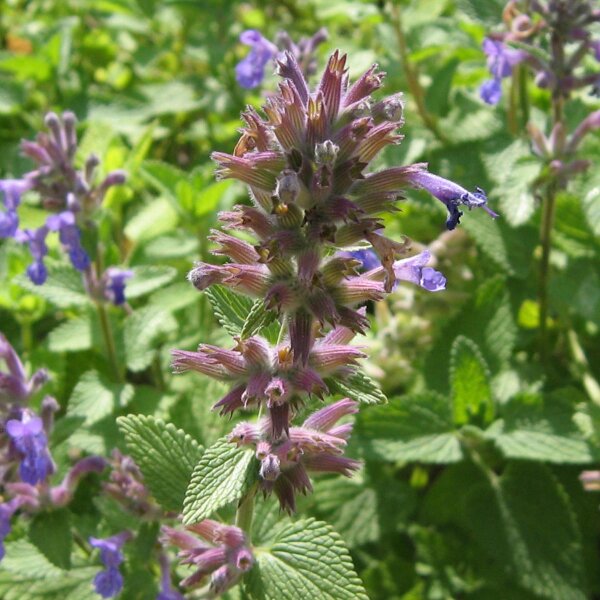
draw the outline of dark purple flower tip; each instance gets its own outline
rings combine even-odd
[[[100,550],[100,557],[103,564],[108,568],[116,568],[123,562],[124,558],[121,550],[126,541],[128,541],[131,537],[130,532],[125,531],[107,538],[101,538],[89,537],[89,542],[91,546]]]
[[[488,104],[493,105],[497,104],[500,100],[502,95],[501,79],[492,79],[486,81],[481,85],[480,90],[480,96],[482,100]]]
[[[110,567],[98,573],[93,580],[95,591],[104,598],[110,598],[114,597],[122,590],[124,581],[123,582],[123,577],[117,568]]]
[[[54,467],[48,452],[46,435],[43,429],[42,419],[36,416],[30,416],[26,411],[22,420],[11,419],[6,424],[6,431],[11,440],[14,447],[21,456],[19,471],[22,481],[31,485],[44,481],[49,474],[53,472]]]
[[[263,81],[266,64],[278,54],[277,47],[265,38],[257,30],[247,30],[240,35],[240,41],[245,44],[251,46],[251,51],[241,62],[236,65],[236,79],[241,86],[247,89],[257,87]]]
[[[89,256],[85,250],[79,245],[74,247],[69,250],[69,257],[73,266],[80,271],[85,271],[89,266],[91,262]]]
[[[26,271],[28,276],[32,282],[36,285],[40,285],[44,284],[47,279],[47,269],[42,259],[33,263],[27,267]]]
[[[133,276],[133,271],[120,269],[115,267],[109,267],[105,273],[105,285],[104,292],[107,299],[117,306],[124,304],[126,302],[125,293],[126,280]]]

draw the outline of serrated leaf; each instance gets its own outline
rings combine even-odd
[[[451,405],[447,399],[432,392],[395,399],[385,406],[363,411],[358,416],[355,436],[366,457],[374,460],[436,463],[443,464],[457,462],[463,458],[463,452],[455,432]]]
[[[253,484],[258,476],[258,463],[253,453],[243,448],[238,448],[223,437],[205,451],[195,468],[184,499],[183,516],[183,521],[185,525],[193,524],[211,516],[214,512],[227,505],[239,500]]]
[[[367,596],[360,580],[354,570],[350,556],[341,538],[330,525],[313,519],[308,519],[286,524],[277,530],[275,537],[268,547],[258,549],[256,555],[256,564],[247,576],[246,591],[253,600],[297,600],[301,598],[325,600],[367,600]]]
[[[450,362],[450,384],[452,391],[452,398],[454,413],[454,421],[458,424],[464,424],[469,422],[482,423],[489,423],[494,417],[494,406],[491,394],[489,370],[479,349],[473,341],[463,336],[459,336],[453,343]]]
[[[59,325],[48,334],[48,343],[49,349],[53,352],[73,352],[87,350],[93,347],[95,339],[98,339],[100,333],[97,321],[94,315],[90,311],[87,315],[67,320]]]
[[[177,274],[176,269],[168,266],[155,266],[147,265],[132,268],[134,274],[132,278],[127,281],[125,293],[128,299],[132,299],[146,294],[160,288],[171,281]]]
[[[495,373],[506,367],[511,357],[516,340],[517,332],[505,279],[499,275],[485,282],[478,288],[474,297],[449,324],[443,328],[425,361],[424,373],[428,388],[443,392],[448,391],[448,374],[451,347],[454,340],[458,335],[463,335],[476,343],[491,371]]]
[[[366,404],[385,404],[389,401],[376,382],[361,371],[357,371],[344,380],[329,378],[326,381],[331,393],[337,393],[349,397],[354,400]]]
[[[86,371],[81,377],[74,389],[70,398],[67,412],[68,416],[81,416],[85,418],[84,425],[89,426],[112,414],[116,409],[125,407],[133,396],[134,390],[132,384],[115,384],[107,381],[96,371]]]
[[[518,396],[503,408],[502,418],[494,423],[485,433],[486,437],[493,440],[496,445],[507,458],[548,462],[556,464],[586,464],[594,461],[599,456],[594,449],[584,438],[574,421],[573,410],[568,400],[555,397],[550,398],[544,403],[540,401],[534,404],[523,396]]]
[[[6,555],[0,565],[0,597],[5,600],[94,600],[97,596],[92,585],[93,578],[98,571],[98,567],[79,567],[66,571],[53,566],[36,547],[25,539],[6,543]]]
[[[85,291],[82,281],[82,274],[70,266],[53,263],[48,263],[48,280],[42,285],[36,285],[32,283],[26,275],[20,275],[15,278],[15,283],[29,291],[49,301],[59,308],[64,308],[74,306],[85,306],[90,304],[90,300]]]
[[[566,493],[545,467],[527,462],[514,462],[509,464],[501,477],[486,485],[481,485],[471,490],[467,498],[468,521],[474,539],[483,552],[487,554],[490,569],[505,574],[538,597],[554,600],[584,600],[583,561],[579,531]]]
[[[155,349],[161,337],[177,328],[177,322],[171,314],[157,307],[146,306],[134,312],[124,321],[124,342],[126,363],[128,369],[135,372],[144,370],[150,365],[155,355]]]
[[[68,570],[71,566],[71,552],[73,539],[70,529],[71,525],[70,512],[66,509],[59,509],[40,513],[34,516],[30,525],[29,532],[29,539],[51,563],[62,569]]]
[[[235,293],[223,286],[217,285],[213,285],[204,292],[208,297],[215,314],[219,321],[229,334],[233,336],[240,335],[253,305],[252,299]]]
[[[273,311],[266,308],[263,299],[258,299],[253,304],[243,325],[241,332],[241,337],[245,339],[253,335],[260,333],[262,329],[268,326],[276,320],[276,313]]]
[[[167,510],[181,511],[184,497],[194,469],[203,454],[203,448],[193,438],[173,425],[150,416],[138,415],[130,415],[117,418],[118,427],[125,437],[129,451],[141,470],[145,481],[156,500]]]

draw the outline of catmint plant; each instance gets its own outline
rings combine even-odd
[[[511,78],[518,91],[523,117],[529,118],[529,83],[525,74],[530,74],[537,87],[548,91],[551,110],[545,126],[529,121],[527,131],[533,153],[540,162],[540,173],[533,183],[533,192],[542,204],[542,220],[540,240],[542,253],[539,270],[538,292],[541,356],[547,354],[548,286],[550,267],[550,254],[557,194],[566,188],[575,177],[589,168],[591,163],[581,153],[581,144],[588,134],[600,127],[600,110],[590,111],[573,126],[569,127],[564,109],[576,93],[597,94],[600,75],[598,71],[599,45],[594,28],[600,21],[600,10],[591,1],[546,0],[526,2],[510,0],[503,10],[504,30],[490,33],[483,45],[492,79],[485,82],[480,89],[481,99],[490,104],[498,104],[502,95],[502,80]],[[514,100],[509,107],[509,116],[514,123],[516,107]],[[514,76],[518,69],[520,77]]]
[[[176,373],[194,371],[227,384],[229,390],[213,407],[225,416],[259,411],[259,418],[236,423],[225,441],[254,455],[254,484],[238,497],[237,528],[207,520],[196,523],[184,514],[188,529],[222,545],[212,549],[199,542],[189,533],[164,528],[163,540],[180,548],[182,561],[199,567],[182,585],[210,580],[207,594],[211,597],[230,587],[254,563],[251,530],[254,495],[276,496],[283,511],[295,512],[297,495],[312,492],[311,473],[340,474],[349,477],[360,468],[360,462],[344,454],[353,426],[347,419],[358,411],[358,402],[350,397],[327,403],[334,381],[350,381],[366,356],[362,348],[350,342],[369,328],[369,320],[361,304],[382,299],[397,286],[409,282],[434,293],[446,287],[446,278],[430,266],[431,252],[411,253],[410,239],[394,240],[386,237],[381,213],[393,212],[406,188],[426,189],[448,209],[447,229],[456,228],[463,213],[460,208],[482,208],[495,218],[481,189],[470,192],[455,183],[428,172],[425,164],[400,165],[377,171],[369,167],[382,150],[403,140],[397,131],[402,125],[404,104],[401,94],[378,100],[373,97],[382,85],[384,75],[375,64],[351,84],[344,54],[334,51],[316,88],[312,91],[294,53],[286,52],[278,58],[279,92],[268,97],[262,115],[250,107],[243,115],[245,126],[233,154],[214,152],[218,179],[236,179],[248,185],[250,202],[219,214],[223,230],[213,230],[214,255],[228,259],[223,263],[197,262],[187,278],[200,292],[216,285],[253,298],[258,311],[277,319],[281,328],[276,342],[255,331],[241,332],[230,349],[202,343],[197,350],[173,350],[173,366]],[[187,495],[195,493],[193,478]],[[228,531],[236,543],[224,540]],[[326,405],[315,410],[315,400]]]

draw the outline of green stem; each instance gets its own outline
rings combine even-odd
[[[419,82],[418,71],[416,67],[410,62],[407,42],[403,28],[401,11],[399,6],[395,2],[391,2],[391,9],[393,17],[392,24],[396,35],[401,66],[405,74],[410,92],[416,104],[418,112],[424,124],[434,135],[438,140],[444,144],[448,144],[449,140],[446,137],[440,130],[435,119],[426,108],[424,91]]]
[[[106,347],[108,358],[114,373],[116,381],[122,382],[123,380],[116,352],[116,347],[106,307],[102,302],[96,300],[96,305],[100,321],[102,333],[103,335]]]
[[[256,492],[256,485],[254,485],[239,502],[236,514],[236,526],[243,530],[250,537],[254,512],[254,499]]]
[[[578,336],[572,328],[567,334],[568,343],[578,375],[581,379],[583,386],[593,403],[600,406],[600,385],[591,373],[590,369],[589,362],[581,345]]]
[[[553,181],[548,187],[547,192],[543,200],[541,233],[540,236],[540,241],[542,249],[538,286],[539,312],[540,340],[540,354],[543,362],[545,362],[547,357],[547,338],[548,300],[549,263],[552,239],[552,232],[554,221],[556,198],[556,186]]]
[[[32,347],[32,328],[31,321],[27,318],[20,322],[21,328],[21,336],[23,351],[24,354],[28,356],[31,351]]]

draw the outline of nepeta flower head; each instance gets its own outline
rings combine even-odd
[[[6,431],[11,440],[13,447],[20,457],[19,473],[22,481],[32,485],[42,482],[54,471],[54,466],[47,447],[47,438],[43,428],[42,419],[25,409],[22,414],[21,420],[13,419],[6,421]]]
[[[4,335],[0,332],[0,359],[5,362],[8,372],[4,372],[0,371],[0,402],[4,402],[25,403],[48,379],[48,374],[45,369],[41,369],[35,372],[30,379],[27,378],[24,367],[17,353]]]
[[[75,167],[75,155],[77,148],[76,119],[73,113],[65,112],[60,118],[53,112],[46,114],[45,123],[49,133],[39,133],[35,142],[24,140],[21,145],[23,154],[36,163],[36,168],[24,175],[22,179],[9,179],[0,181],[0,189],[4,196],[5,212],[0,213],[0,237],[13,237],[18,241],[28,245],[34,262],[27,268],[27,273],[33,283],[40,285],[46,281],[47,270],[43,260],[48,252],[46,238],[49,232],[57,232],[62,246],[67,253],[73,266],[80,271],[86,271],[91,263],[90,258],[81,241],[81,226],[98,207],[109,187],[123,183],[125,179],[123,171],[113,171],[98,185],[94,184],[95,171],[100,161],[93,155],[89,156],[82,170]],[[30,190],[37,193],[42,207],[51,212],[44,225],[34,230],[19,231],[17,209],[22,194]]]
[[[265,495],[275,492],[280,502],[281,508],[290,512],[295,512],[295,493],[306,494],[313,489],[308,475],[308,471],[336,473],[349,476],[360,467],[360,462],[343,456],[343,452],[352,430],[352,423],[337,425],[338,421],[344,416],[356,413],[358,409],[357,403],[349,399],[344,399],[317,411],[308,417],[300,427],[290,427],[287,439],[273,440],[271,419],[265,418],[255,424],[243,422],[236,425],[229,436],[229,440],[239,446],[248,445],[255,447],[256,457],[261,461],[260,472],[260,487]]]
[[[115,305],[120,306],[126,302],[125,293],[126,281],[133,276],[133,271],[121,269],[114,267],[110,267],[105,272],[103,280],[104,284],[104,291],[105,297]]]
[[[197,352],[173,350],[173,367],[178,372],[194,370],[219,380],[231,382],[232,390],[213,407],[225,414],[263,404],[268,408],[274,437],[279,437],[283,431],[288,429],[289,418],[311,395],[321,398],[329,392],[324,377],[335,375],[345,377],[353,373],[358,360],[365,356],[359,348],[347,345],[354,335],[348,328],[338,327],[328,335],[315,342],[310,350],[307,363],[303,364],[295,361],[288,341],[272,347],[263,337],[255,336],[239,341],[234,349],[228,350],[208,345],[200,345]]]
[[[267,63],[273,59],[278,52],[277,47],[271,42],[264,38],[260,32],[255,30],[246,30],[240,36],[240,41],[245,44],[251,47],[250,53],[235,67],[237,81],[243,87],[249,89],[256,87],[261,83],[264,77],[264,73]]]
[[[123,577],[119,570],[119,568],[124,559],[122,551],[123,544],[131,538],[131,534],[126,531],[104,539],[92,537],[88,538],[91,546],[100,550],[100,558],[105,568],[96,575],[94,579],[94,583],[95,591],[104,598],[110,598],[116,596],[121,590],[123,586]]]
[[[196,569],[193,573],[182,581],[181,585],[185,587],[198,585],[204,582],[205,578],[211,575],[207,597],[213,598],[218,596],[237,583],[242,575],[250,569],[255,561],[243,530],[234,526],[227,526],[210,519],[207,519],[196,524],[188,526],[186,532],[165,526],[162,527],[162,542],[174,545],[180,549],[179,556],[183,564],[193,565]],[[191,535],[188,531],[200,536],[204,541],[200,541],[196,536]]]

